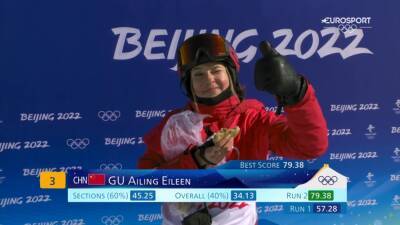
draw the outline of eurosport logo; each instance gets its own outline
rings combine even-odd
[[[99,169],[102,170],[121,170],[123,167],[121,163],[102,163],[101,165],[100,163]]]
[[[111,29],[116,38],[116,45],[113,57],[114,60],[130,60],[140,56],[144,57],[147,60],[167,60],[172,62],[170,69],[176,71],[177,69],[175,57],[178,45],[188,38],[196,34],[206,33],[225,34],[224,38],[231,43],[233,48],[236,49],[238,57],[242,63],[249,63],[255,58],[258,48],[257,48],[260,37],[257,29],[250,29],[239,31],[232,29],[221,31],[218,29],[207,30],[203,29],[196,31],[193,29],[177,29],[173,31],[165,29],[152,29],[147,33],[142,32],[139,28],[131,27],[116,27]],[[342,33],[338,27],[328,27],[320,30],[308,29],[295,36],[293,30],[289,28],[279,29],[272,32],[272,38],[279,42],[278,45],[274,46],[279,53],[285,56],[290,55],[294,55],[304,60],[316,55],[321,58],[338,53],[343,59],[362,54],[374,54],[371,50],[360,44],[363,39],[364,34],[362,29],[357,29],[350,33],[348,32]],[[348,46],[335,46],[336,44],[343,41],[349,42]],[[311,45],[307,44],[308,47],[302,46],[306,39],[311,39]],[[261,39],[267,39],[272,42],[269,36]],[[253,44],[249,44],[249,40],[253,42]],[[331,37],[326,40],[326,36]]]
[[[98,115],[98,116],[101,120],[106,122],[111,121],[113,122],[119,119],[121,115],[121,112],[117,110],[113,111],[110,110],[106,111],[99,111],[97,115]]]
[[[319,175],[318,180],[322,185],[333,185],[338,181],[338,177],[336,176],[320,176]]]
[[[350,33],[354,32],[358,29],[364,29],[373,28],[370,26],[371,22],[371,17],[326,17],[321,20],[322,25],[323,24],[330,25],[335,25],[341,32],[346,33]]]
[[[115,216],[105,216],[101,217],[101,220],[102,224],[107,225],[119,225],[123,222],[124,218],[122,215],[119,215]]]
[[[67,139],[66,141],[66,145],[72,149],[80,149],[82,150],[86,148],[90,143],[90,139],[89,138],[85,138],[79,139],[81,138],[78,138],[74,139]]]

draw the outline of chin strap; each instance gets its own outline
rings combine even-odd
[[[215,105],[227,99],[233,95],[232,91],[230,87],[228,87],[228,88],[219,94],[218,96],[210,98],[204,98],[196,96],[196,98],[197,102],[206,105]]]

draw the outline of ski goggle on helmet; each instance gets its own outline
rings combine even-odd
[[[235,51],[227,41],[222,37],[216,34],[202,34],[191,37],[184,41],[178,50],[177,55],[178,67],[178,71],[181,77],[185,76],[187,72],[197,65],[209,62],[225,62],[232,66],[236,72],[239,72],[240,67],[239,62],[237,55]]]

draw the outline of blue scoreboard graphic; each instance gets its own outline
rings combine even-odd
[[[162,225],[161,205],[165,202],[198,202],[217,203],[224,207],[238,207],[236,202],[255,202],[260,225],[400,225],[400,74],[398,68],[400,56],[400,1],[291,1],[177,1],[92,1],[50,1],[2,0],[0,7],[0,225],[78,224],[99,225],[114,225],[135,224]],[[260,100],[269,112],[278,109],[274,96],[256,90],[253,77],[255,61],[262,56],[257,47],[260,41],[266,40],[312,83],[328,125],[329,147],[324,155],[316,159],[293,161],[278,155],[272,155],[265,161],[235,161],[211,170],[185,171],[149,171],[137,169],[138,160],[147,148],[142,138],[170,111],[185,106],[188,100],[181,87],[176,69],[176,49],[183,40],[199,33],[218,33],[230,42],[237,52],[241,67],[239,78],[246,91],[246,98]]]

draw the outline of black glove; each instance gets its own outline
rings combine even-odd
[[[212,223],[211,215],[209,213],[206,207],[203,209],[198,211],[184,218],[183,222],[182,220],[182,225],[211,225]]]
[[[278,104],[281,110],[282,106],[291,105],[295,104],[301,101],[304,96],[307,89],[307,83],[303,77],[298,75],[292,67],[283,56],[280,55],[275,49],[271,47],[270,43],[264,41],[260,43],[259,48],[263,56],[263,57],[256,62],[254,73],[255,86],[259,90],[268,92],[276,96],[278,100]],[[277,115],[281,113],[277,111]]]

